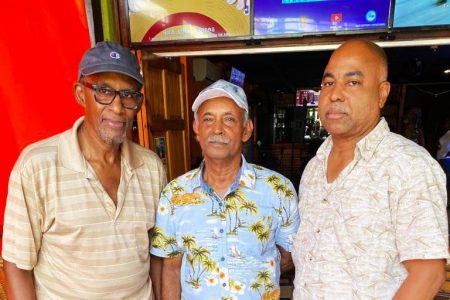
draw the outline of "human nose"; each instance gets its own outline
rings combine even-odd
[[[222,122],[215,122],[214,127],[214,134],[219,134],[219,135],[223,133],[223,127]]]
[[[339,101],[343,101],[344,97],[344,92],[343,85],[337,82],[330,88],[329,97],[332,102]]]
[[[109,105],[112,110],[117,114],[120,114],[125,108],[123,107],[122,100],[119,93],[116,92],[116,93],[114,96],[112,103]]]

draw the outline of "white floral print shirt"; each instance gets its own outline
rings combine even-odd
[[[448,236],[446,208],[446,195],[445,176],[437,162],[431,157],[425,149],[401,136],[390,132],[385,120],[381,119],[377,127],[357,144],[354,160],[345,168],[334,182],[327,184],[326,173],[327,159],[332,147],[332,141],[329,137],[319,149],[316,156],[310,161],[302,176],[299,192],[299,211],[303,219],[294,241],[293,257],[296,268],[294,286],[294,299],[391,299],[408,274],[401,261],[416,259],[436,259],[448,257]]]

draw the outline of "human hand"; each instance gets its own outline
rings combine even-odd
[[[249,15],[250,13],[250,0],[226,0],[228,4],[235,4],[236,2],[236,9],[239,10],[243,10],[243,11],[245,15]]]

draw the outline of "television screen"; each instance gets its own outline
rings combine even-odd
[[[254,0],[254,31],[255,35],[264,35],[283,34],[302,33],[304,34],[322,32],[336,32],[360,30],[378,30],[387,28],[389,20],[390,0]]]
[[[132,43],[141,43],[165,41],[172,41],[215,38],[225,38],[239,36],[246,36],[250,34],[250,6],[241,7],[233,1],[215,0],[190,1],[180,0],[128,0],[129,16],[131,40]]]
[[[311,106],[318,106],[320,91],[311,90],[307,90],[297,89],[296,92],[296,106],[306,106],[304,107]]]
[[[245,77],[245,73],[244,73],[236,68],[232,67],[230,78],[230,82],[241,87],[243,87]]]
[[[395,4],[394,17],[394,22],[393,24],[394,28],[405,27],[420,27],[442,25],[450,25],[450,1],[444,0],[423,0],[419,1],[403,0],[397,0]]]

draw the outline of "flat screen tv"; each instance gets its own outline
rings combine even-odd
[[[387,29],[389,22],[390,4],[390,0],[254,0],[254,35],[264,35],[309,34],[327,32],[338,32],[368,30],[383,30]]]
[[[143,43],[167,41],[179,41],[205,39],[225,39],[229,37],[233,37],[246,36],[250,35],[250,17],[249,13],[252,8],[248,6],[242,9],[233,1],[217,0],[204,0],[198,1],[176,0],[128,0],[130,33],[132,43]]]
[[[234,67],[232,67],[230,77],[230,82],[241,87],[243,87],[245,77],[245,73]]]
[[[394,10],[394,17],[393,28],[419,27],[423,27],[445,25],[450,25],[450,1],[444,0],[418,0],[414,1],[408,0],[396,0]]]

